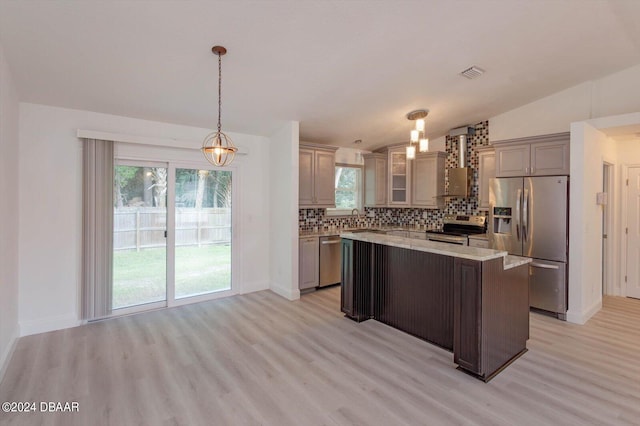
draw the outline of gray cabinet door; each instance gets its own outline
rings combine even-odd
[[[444,170],[446,154],[438,152],[423,154],[418,154],[413,161],[412,180],[412,193],[411,202],[412,206],[431,208],[438,208],[442,206],[443,202],[443,198],[436,198],[444,194]]]
[[[319,283],[319,245],[317,237],[309,237],[299,239],[299,289],[302,290],[318,287]]]
[[[478,156],[478,207],[481,209],[489,209],[489,181],[496,176],[495,151],[493,148],[483,148],[478,150],[479,151]]]
[[[497,146],[495,150],[496,172],[496,177],[510,177],[525,176],[529,174],[530,166],[530,144],[513,144]]]
[[[387,203],[387,160],[383,159],[377,158],[375,164],[376,175],[375,178],[376,183],[375,194],[375,205],[380,206],[385,206]]]
[[[306,206],[314,204],[314,151],[310,149],[299,149],[299,206]]]
[[[565,175],[569,175],[569,140],[564,140],[555,142],[540,142],[531,144],[531,167],[530,174],[536,176]]]
[[[326,149],[323,147],[317,148],[314,146],[301,145],[299,151],[299,208],[335,207],[335,151],[337,148],[330,147]]]
[[[335,207],[335,154],[331,152],[315,151],[315,158],[314,170],[315,174],[315,204],[319,207]]]
[[[386,155],[374,153],[374,154],[364,154],[364,190],[365,196],[364,204],[368,207],[378,207],[385,206],[387,201],[387,162]]]

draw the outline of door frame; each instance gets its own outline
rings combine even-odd
[[[603,253],[602,254],[602,270],[603,278],[602,287],[603,295],[615,295],[616,269],[614,266],[615,259],[614,250],[618,235],[615,228],[614,212],[615,194],[615,164],[611,163],[607,161],[603,161],[603,190],[607,195],[607,204],[603,205],[603,226],[606,226],[606,239],[602,238]],[[604,236],[604,228],[602,234]]]
[[[621,223],[619,232],[620,238],[619,248],[621,253],[620,260],[620,269],[621,273],[619,278],[620,284],[620,296],[627,297],[627,283],[625,279],[627,272],[628,242],[628,236],[625,231],[628,226],[628,200],[629,192],[627,183],[629,176],[629,169],[634,168],[640,168],[640,163],[635,163],[631,164],[622,164],[621,182],[620,183],[622,188],[621,195],[621,209],[620,213]]]
[[[147,147],[142,147],[140,154],[130,155],[119,155],[114,158],[114,165],[127,165],[149,167],[166,167],[168,171],[167,205],[166,274],[166,297],[164,301],[153,302],[114,310],[108,317],[117,317],[130,314],[180,306],[232,296],[242,293],[240,286],[242,280],[241,273],[242,269],[239,264],[239,245],[240,237],[238,228],[233,225],[239,222],[241,206],[237,188],[240,187],[240,174],[236,166],[227,166],[223,168],[216,168],[206,161],[197,150],[193,159],[185,160],[186,159],[175,160],[171,159],[171,149],[167,150],[166,158],[160,147],[160,152],[153,150],[154,155],[143,155],[150,153]],[[232,214],[231,221],[232,225],[231,236],[231,289],[176,299],[175,294],[175,231],[175,168],[186,168],[230,171],[232,175]]]

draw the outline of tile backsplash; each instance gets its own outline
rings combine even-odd
[[[477,201],[478,189],[478,156],[477,147],[489,145],[489,131],[488,120],[475,124],[475,134],[467,138],[467,155],[466,166],[472,168],[473,173],[470,198],[452,198],[447,200],[443,209],[399,208],[365,208],[359,219],[355,216],[339,217],[325,216],[325,209],[299,209],[299,231],[312,231],[315,227],[319,230],[327,229],[331,227],[346,228],[395,225],[408,226],[414,226],[418,225],[429,228],[441,227],[444,214],[479,214]],[[446,136],[446,150],[448,154],[446,162],[445,187],[448,186],[448,168],[458,167],[458,138]]]

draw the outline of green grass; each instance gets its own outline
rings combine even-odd
[[[150,248],[137,251],[118,251],[114,253],[113,266],[113,309],[157,301],[166,300],[166,250],[162,248]],[[231,245],[209,245],[200,247],[176,247],[176,298],[222,290],[230,288],[231,280]]]

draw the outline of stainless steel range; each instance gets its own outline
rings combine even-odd
[[[443,226],[442,230],[431,230],[426,232],[428,240],[460,245],[468,245],[468,236],[472,234],[481,234],[486,232],[486,216],[468,215],[445,215],[443,219]]]

